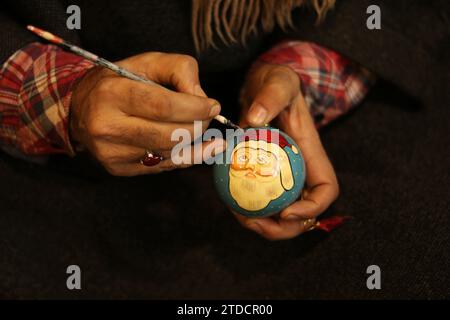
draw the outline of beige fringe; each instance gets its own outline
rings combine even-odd
[[[216,34],[224,44],[228,45],[239,42],[245,45],[248,38],[251,34],[257,34],[259,27],[264,32],[270,32],[277,25],[284,30],[294,27],[291,14],[294,9],[304,5],[312,7],[317,14],[317,21],[319,22],[323,20],[326,14],[335,4],[335,0],[192,0],[192,33],[196,50],[200,52],[210,47],[218,48],[214,40]]]

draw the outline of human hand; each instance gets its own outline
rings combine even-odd
[[[310,229],[315,224],[315,218],[328,208],[337,197],[339,192],[338,182],[332,165],[327,156],[301,91],[298,75],[289,67],[260,63],[251,70],[244,85],[241,96],[242,112],[240,125],[258,127],[273,121],[276,126],[293,138],[300,148],[306,165],[306,183],[301,199],[283,210],[277,218],[248,218],[238,214],[234,214],[239,222],[245,227],[271,240],[279,240],[292,238]]]
[[[176,165],[170,160],[171,150],[178,142],[171,140],[171,134],[176,129],[183,128],[189,131],[193,140],[200,137],[194,135],[194,120],[202,120],[202,133],[208,126],[212,118],[220,113],[220,104],[215,100],[207,98],[199,83],[197,62],[191,56],[153,52],[135,56],[116,63],[129,70],[161,84],[174,87],[178,92],[161,87],[140,83],[120,76],[109,70],[97,67],[89,71],[80,81],[72,95],[70,128],[72,139],[88,149],[93,156],[113,175],[130,176],[155,173],[176,168],[189,166],[190,164]],[[154,167],[146,167],[139,162],[145,154],[148,149],[166,159]],[[222,151],[224,143],[220,139],[209,142],[204,142],[202,147],[217,153]],[[199,156],[192,151],[191,159]]]

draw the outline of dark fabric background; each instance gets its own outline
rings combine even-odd
[[[364,16],[360,10],[365,1],[344,1],[355,5],[340,4],[321,29],[307,29],[296,37],[309,38],[340,51],[374,70],[382,79],[359,108],[321,132],[323,142],[336,169],[342,190],[340,198],[323,216],[338,214],[353,215],[353,219],[332,233],[311,232],[291,241],[269,242],[241,228],[219,200],[213,187],[211,167],[202,166],[155,176],[132,178],[116,178],[105,175],[85,156],[69,159],[62,157],[52,158],[47,166],[36,165],[0,155],[0,298],[277,298],[300,299],[322,298],[450,298],[449,220],[450,204],[450,120],[448,27],[449,15],[444,6],[445,2],[401,1],[392,2],[382,13],[387,17],[382,33],[370,33],[359,25]],[[231,70],[218,76],[205,75],[208,93],[219,97],[230,114],[236,104],[236,89],[244,74]],[[82,290],[74,293],[66,289],[66,266],[77,263],[82,269]],[[372,292],[366,288],[366,268],[374,263],[382,269],[382,290]]]

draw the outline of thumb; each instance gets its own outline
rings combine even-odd
[[[176,91],[202,97],[206,97],[205,93],[201,87],[199,77],[199,68],[196,59],[187,55],[156,52],[151,52],[142,54],[123,60],[119,64],[124,67],[139,74],[143,74],[150,79],[160,84],[173,87]]]
[[[254,98],[247,115],[247,121],[253,126],[263,126],[273,120],[281,111],[290,106],[293,100],[297,96],[299,89],[299,81],[298,77],[295,73],[286,71],[284,67],[282,70],[276,70],[268,74],[261,88]]]

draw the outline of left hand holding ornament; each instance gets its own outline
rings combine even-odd
[[[300,90],[300,84],[298,75],[288,67],[262,63],[256,63],[248,75],[242,91],[241,102],[243,109],[240,123],[241,127],[261,127],[270,122],[275,125],[293,141],[292,145],[297,145],[305,165],[306,177],[302,197],[283,209],[278,216],[258,218],[247,217],[241,214],[235,214],[236,218],[244,227],[256,232],[267,239],[274,240],[288,239],[296,236],[315,227],[327,226],[327,224],[316,224],[315,218],[325,211],[338,196],[339,190],[337,179],[332,165],[323,147],[318,133],[303,96]]]

